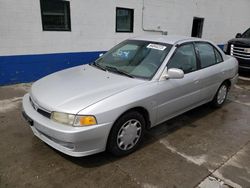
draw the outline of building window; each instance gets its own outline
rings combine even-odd
[[[133,32],[134,13],[134,11],[133,9],[121,8],[116,8],[116,32]]]
[[[195,37],[202,38],[203,26],[204,22],[204,18],[202,18],[194,17],[193,20],[192,35],[190,36]]]
[[[44,31],[71,31],[70,16],[70,4],[68,1],[58,0],[40,0],[41,6],[42,25]]]

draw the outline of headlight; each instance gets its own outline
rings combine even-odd
[[[68,125],[77,126],[85,126],[96,125],[97,123],[96,118],[93,116],[82,116],[70,114],[59,112],[52,112],[51,117],[51,119],[57,122]]]
[[[75,117],[75,115],[65,113],[57,112],[52,112],[51,117],[51,119],[55,121],[60,123],[69,125],[73,125]]]

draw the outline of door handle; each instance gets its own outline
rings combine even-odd
[[[198,84],[200,82],[200,78],[194,78],[193,80],[194,84]]]
[[[197,84],[201,81],[198,80],[195,80],[194,83]]]

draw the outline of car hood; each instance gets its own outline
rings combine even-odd
[[[229,41],[230,44],[239,45],[248,46],[249,48],[250,44],[250,38],[236,38]]]
[[[30,94],[32,99],[41,107],[49,111],[59,111],[63,112],[76,114],[81,110],[93,104],[118,93],[146,82],[143,80],[130,78],[125,76],[103,71],[95,67],[87,65],[80,66],[68,69],[52,74],[41,79],[37,81],[32,85]]]

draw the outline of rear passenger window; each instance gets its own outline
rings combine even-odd
[[[214,51],[214,47],[207,43],[196,43],[196,47],[198,50],[201,62],[201,68],[205,68],[215,64],[217,63],[216,57]]]
[[[171,68],[175,68],[182,69],[184,73],[188,73],[197,70],[196,56],[193,44],[186,44],[182,46],[181,46],[177,49],[175,53],[167,65],[168,69]]]
[[[219,63],[223,61],[222,57],[219,51],[215,48],[214,49],[216,58],[216,62]]]

